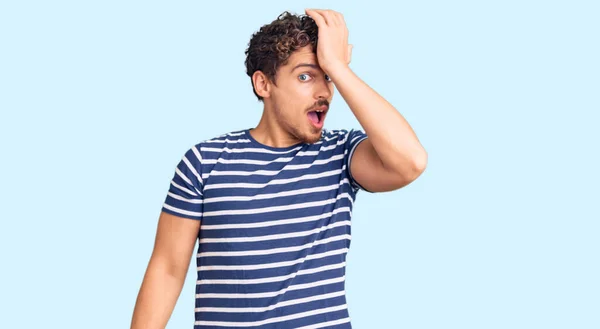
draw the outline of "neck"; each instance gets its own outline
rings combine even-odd
[[[255,140],[264,145],[271,147],[282,148],[291,146],[297,144],[301,141],[286,130],[278,123],[275,117],[274,110],[265,104],[262,116],[258,124],[255,128],[251,129],[250,133]]]

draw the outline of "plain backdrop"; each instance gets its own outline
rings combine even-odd
[[[399,109],[412,126],[430,155],[427,170],[416,182],[400,190],[381,194],[358,193],[353,219],[353,240],[348,258],[346,290],[353,328],[458,328],[463,329],[600,328],[599,154],[600,66],[600,4],[596,1],[276,1],[3,1],[0,5],[0,220],[0,328],[128,328],[136,298],[152,250],[158,216],[177,162],[188,148],[202,140],[234,130],[256,126],[263,108],[254,96],[244,67],[245,51],[251,34],[286,10],[302,14],[305,8],[330,8],[344,13],[353,46],[352,70]],[[187,280],[167,328],[193,328],[195,265],[193,258]],[[325,128],[361,128],[342,98],[336,93]]]

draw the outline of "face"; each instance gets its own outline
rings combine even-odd
[[[299,140],[308,143],[315,143],[320,139],[326,114],[333,96],[334,88],[333,82],[321,69],[318,64],[316,55],[312,51],[312,47],[308,46],[297,50],[291,55],[286,65],[280,66],[277,72],[276,85],[272,85],[268,101],[275,118],[280,126],[289,134]]]

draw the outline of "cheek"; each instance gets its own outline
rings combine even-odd
[[[309,107],[314,103],[312,96],[312,89],[306,86],[296,86],[295,88],[291,88],[286,92],[284,97],[282,97],[284,107],[282,108],[288,109],[288,113],[294,113],[299,111],[303,111]]]
[[[301,106],[302,101],[298,101],[298,97],[289,92],[280,93],[275,101],[275,111],[280,120],[289,121],[293,121],[297,120],[299,111]]]
[[[290,120],[298,120],[300,115],[304,115],[307,108],[314,104],[313,96],[315,91],[313,85],[309,83],[286,83],[285,86],[279,89],[276,94],[276,101],[278,105],[278,114]]]
[[[291,81],[290,81],[285,88],[287,93],[291,95],[295,95],[297,97],[301,95],[311,95],[313,92],[315,87],[314,83],[309,82]]]

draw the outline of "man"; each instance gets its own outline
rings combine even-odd
[[[352,46],[347,43],[348,32],[342,14],[329,10],[306,10],[306,15],[296,16],[286,12],[253,35],[247,50],[246,66],[257,98],[265,104],[262,118],[255,128],[236,131],[197,144],[187,151],[177,166],[160,216],[154,250],[140,290],[133,316],[132,329],[164,328],[180,294],[195,244],[198,238],[195,328],[351,328],[344,292],[345,261],[350,243],[350,216],[357,191],[379,192],[396,190],[412,182],[425,170],[427,155],[411,128],[396,109],[358,78],[349,67]],[[325,130],[323,126],[334,91],[335,85],[364,130]]]

